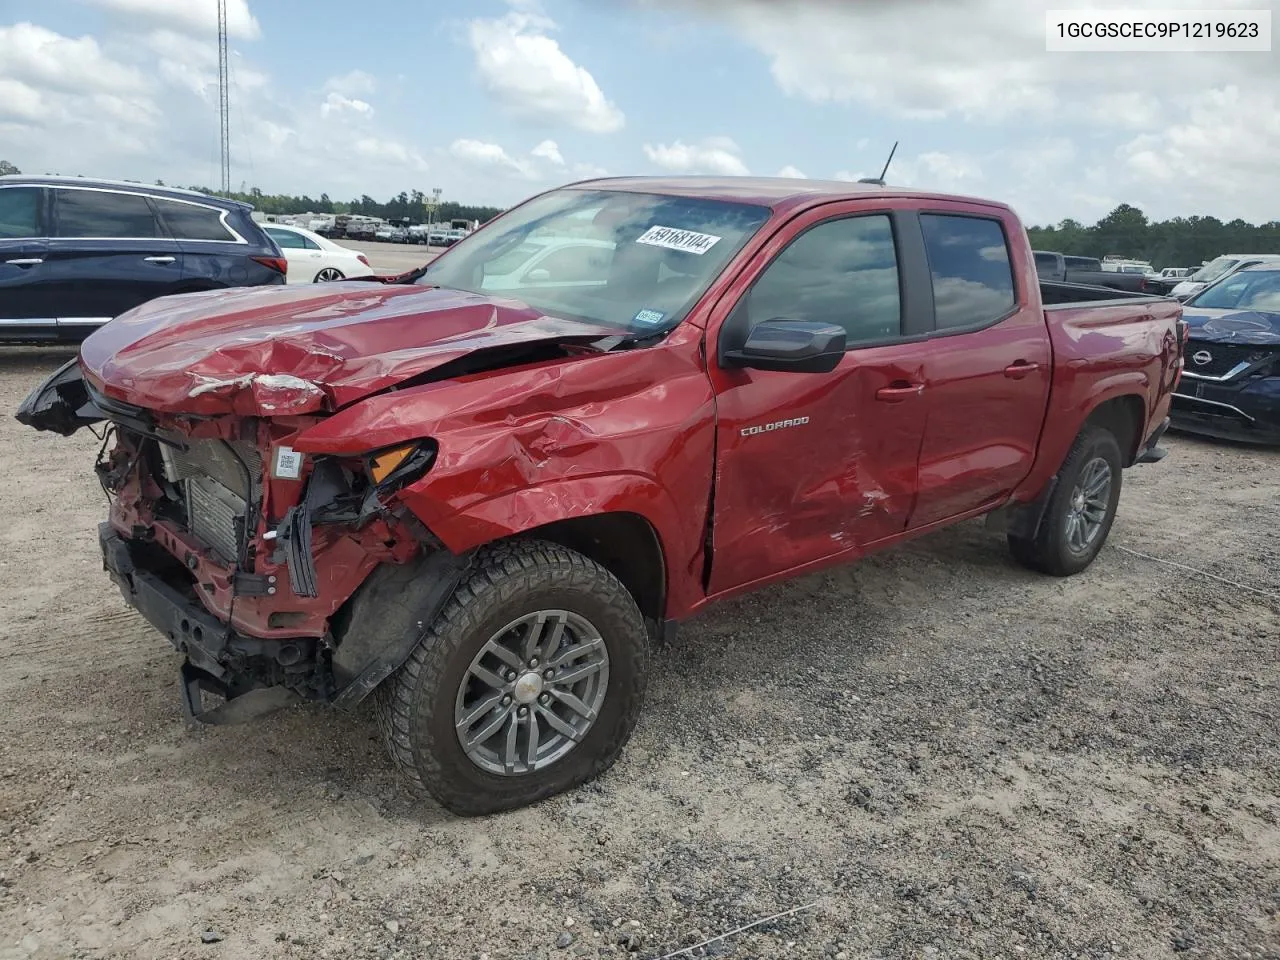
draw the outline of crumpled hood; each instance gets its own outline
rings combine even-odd
[[[1221,309],[1189,308],[1184,310],[1183,316],[1189,326],[1189,338],[1197,341],[1254,345],[1280,345],[1280,313],[1264,311],[1248,311]]]
[[[263,415],[299,414],[333,410],[479,350],[540,342],[589,341],[624,332],[546,316],[522,302],[438,288],[352,282],[205,292],[155,300],[118,317],[89,336],[81,348],[81,364],[87,376],[108,396],[145,408],[169,413]]]

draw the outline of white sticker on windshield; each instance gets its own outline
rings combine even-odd
[[[701,255],[708,251],[719,241],[721,237],[668,227],[655,225],[647,230],[636,242]]]

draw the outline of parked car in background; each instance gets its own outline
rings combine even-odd
[[[1034,251],[1034,258],[1037,275],[1043,280],[1103,287],[1134,292],[1148,292],[1148,282],[1143,267],[1136,272],[1123,271],[1118,264],[1113,264],[1113,269],[1105,269],[1099,259],[1075,256],[1065,256],[1061,253],[1044,251]]]
[[[463,239],[468,235],[468,231],[460,228],[455,228],[447,231],[444,235],[443,242],[444,246],[449,247],[457,243]]]
[[[1006,205],[880,186],[773,179],[682,178],[602,179],[552,191],[516,207],[400,284],[355,283],[145,306],[88,339],[80,355],[32,392],[16,415],[24,425],[65,434],[106,419],[116,426],[97,470],[111,496],[99,536],[105,567],[127,600],[183,653],[184,707],[198,719],[226,723],[305,699],[349,707],[373,693],[390,753],[410,784],[458,814],[483,814],[526,805],[581,784],[610,767],[630,737],[644,701],[650,645],[715,602],[851,560],[980,515],[1005,534],[1016,561],[1051,576],[1079,574],[1098,556],[1117,513],[1124,469],[1156,460],[1182,358],[1181,304],[1164,298],[1038,280],[1025,229]],[[615,250],[604,286],[524,286],[492,295],[481,287],[490,267],[533,237],[575,239],[586,222]]]
[[[1280,261],[1249,266],[1230,274],[1189,299],[1183,306],[1189,330],[1184,377],[1173,400],[1173,424],[1180,429],[1223,438],[1280,444]]]
[[[328,282],[374,275],[374,271],[364,254],[338,244],[304,228],[281,224],[264,225],[264,232],[278,244],[288,263],[288,283]]]
[[[382,226],[377,228],[374,234],[374,239],[381,242],[392,242],[395,228],[388,226]]]
[[[1258,263],[1271,262],[1280,262],[1280,254],[1229,254],[1215,258],[1172,287],[1171,295],[1178,299],[1185,301],[1210,285],[1235,272]]]
[[[447,245],[447,230],[438,228],[430,230],[428,241],[430,246],[443,247]]]
[[[615,246],[611,241],[571,237],[531,237],[508,252],[487,262],[480,289],[493,292],[529,288],[546,288],[562,286],[601,286],[607,283]]]
[[[7,342],[79,341],[114,317],[154,298],[205,290],[284,283],[287,264],[278,247],[251,217],[252,206],[191,191],[125,182],[71,178],[11,175],[0,177],[0,340]]]

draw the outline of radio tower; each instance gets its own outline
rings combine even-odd
[[[218,26],[219,84],[221,188],[223,194],[230,193],[231,185],[229,131],[229,95],[228,50],[226,0],[217,0]]]

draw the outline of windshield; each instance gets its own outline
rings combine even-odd
[[[1280,270],[1242,271],[1205,290],[1188,302],[1188,306],[1217,309],[1254,310],[1274,312],[1280,312]]]
[[[545,313],[646,334],[661,333],[677,325],[724,267],[771,215],[767,207],[724,201],[612,191],[590,191],[569,188],[536,198],[463,240],[431,264],[417,283],[516,298]]]
[[[1237,263],[1237,259],[1226,257],[1219,257],[1205,265],[1195,272],[1189,279],[1195,282],[1209,283],[1228,273]]]

